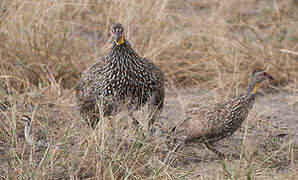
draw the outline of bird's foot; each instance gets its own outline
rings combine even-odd
[[[225,158],[225,157],[224,153],[223,153],[219,151],[207,142],[203,143],[207,149],[208,149],[213,152],[217,155],[219,159],[224,160]]]

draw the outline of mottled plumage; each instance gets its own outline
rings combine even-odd
[[[250,111],[253,106],[256,91],[261,82],[267,78],[272,79],[272,76],[265,72],[261,71],[254,71],[249,85],[248,92],[244,95],[238,98],[228,102],[216,104],[212,106],[197,109],[188,114],[188,118],[182,125],[182,129],[179,133],[183,138],[183,144],[194,143],[202,143],[209,149],[221,156],[224,155],[211,146],[213,143],[218,141],[231,135],[241,126],[243,122],[247,117]]]
[[[48,142],[46,137],[44,133],[42,132],[32,132],[31,119],[29,116],[24,115],[21,117],[21,121],[23,121],[25,123],[24,132],[26,142],[31,146],[36,145],[34,146],[38,149],[42,148],[45,149],[48,147]]]
[[[103,117],[114,115],[124,107],[129,111],[131,116],[133,111],[146,104],[149,104],[149,111],[151,115],[151,119],[149,123],[151,125],[161,112],[164,104],[164,75],[160,68],[155,65],[147,59],[139,56],[132,48],[129,42],[123,36],[124,29],[121,24],[116,24],[111,27],[111,34],[115,39],[107,56],[102,58],[82,73],[82,76],[76,88],[76,97],[78,108],[81,114],[90,124],[94,129],[100,118],[100,112]]]

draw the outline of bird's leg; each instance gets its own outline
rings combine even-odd
[[[92,115],[88,115],[87,118],[87,122],[90,127],[94,130],[95,129],[97,124],[98,124],[99,120],[97,116]]]
[[[152,135],[159,129],[160,131],[161,129],[161,127],[160,127],[155,126],[154,128],[155,121],[156,123],[161,112],[160,108],[159,110],[158,107],[150,105],[149,106],[149,110],[150,114],[149,115],[148,130],[149,134]],[[157,127],[158,129],[156,129]]]
[[[135,118],[131,115],[130,114],[130,118],[132,118],[134,128],[136,129],[140,128],[140,126],[139,121],[135,120],[137,119]]]
[[[142,127],[141,129],[139,121],[135,118],[134,119],[133,113],[136,108],[132,108],[129,112],[129,116],[132,120],[132,121],[134,128],[137,132],[141,132],[141,133],[144,139],[146,137],[144,133],[143,132]]]
[[[157,92],[153,92],[152,95],[149,100],[148,105],[149,118],[148,127],[148,132],[152,135],[154,134],[157,129],[154,127],[154,123],[158,120],[162,111],[163,106],[164,102],[163,95],[161,95],[159,91],[155,91]]]
[[[156,117],[155,116],[151,116],[149,121],[148,124],[148,131],[152,131],[153,125],[156,120]]]
[[[207,142],[205,142],[203,143],[206,148],[213,152],[217,154],[217,155],[220,159],[224,159],[224,154],[219,151]]]
[[[156,130],[156,127],[155,129],[153,125],[155,121],[155,118],[153,117],[151,118],[150,119],[148,123],[148,132],[150,135],[150,136],[154,134],[155,134]]]

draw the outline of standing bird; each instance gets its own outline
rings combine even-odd
[[[29,116],[25,115],[24,114],[21,118],[21,122],[22,120],[25,124],[24,130],[25,138],[26,142],[31,146],[35,145],[36,149],[41,149],[39,148],[47,149],[48,145],[48,142],[46,136],[41,132],[36,132],[32,133],[31,118]]]
[[[124,107],[128,109],[129,115],[133,120],[134,125],[138,125],[139,123],[133,116],[133,112],[148,103],[148,108],[150,115],[148,126],[149,128],[159,116],[162,110],[164,103],[164,98],[165,94],[164,89],[164,75],[160,68],[155,65],[147,59],[138,55],[133,49],[128,41],[124,37],[124,29],[122,24],[115,24],[111,26],[110,32],[114,40],[111,48],[107,56],[101,58],[90,67],[82,73],[82,77],[76,87],[76,101],[80,113],[87,121],[92,128],[95,128],[100,118],[115,115],[120,111],[120,107]]]
[[[203,143],[206,148],[216,153],[219,157],[223,158],[224,154],[220,152],[212,146],[213,143],[232,135],[242,124],[247,117],[250,111],[253,106],[254,101],[257,90],[262,81],[266,79],[274,79],[271,75],[263,71],[257,70],[252,72],[252,76],[247,93],[239,98],[223,103],[215,104],[214,106],[202,108],[196,110],[189,114],[187,119],[182,124],[183,129],[179,132],[173,129],[175,135],[175,131],[183,137],[182,144],[181,142],[175,147],[173,151],[177,151],[179,147],[183,144],[196,143]]]

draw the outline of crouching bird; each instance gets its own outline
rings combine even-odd
[[[33,131],[32,126],[31,119],[29,116],[25,115],[23,115],[20,120],[24,123],[25,123],[24,132],[26,143],[30,145],[31,146],[36,146],[34,147],[38,150],[42,149],[45,150],[48,148],[48,141],[46,136],[44,132],[40,131],[36,132],[37,131]]]

